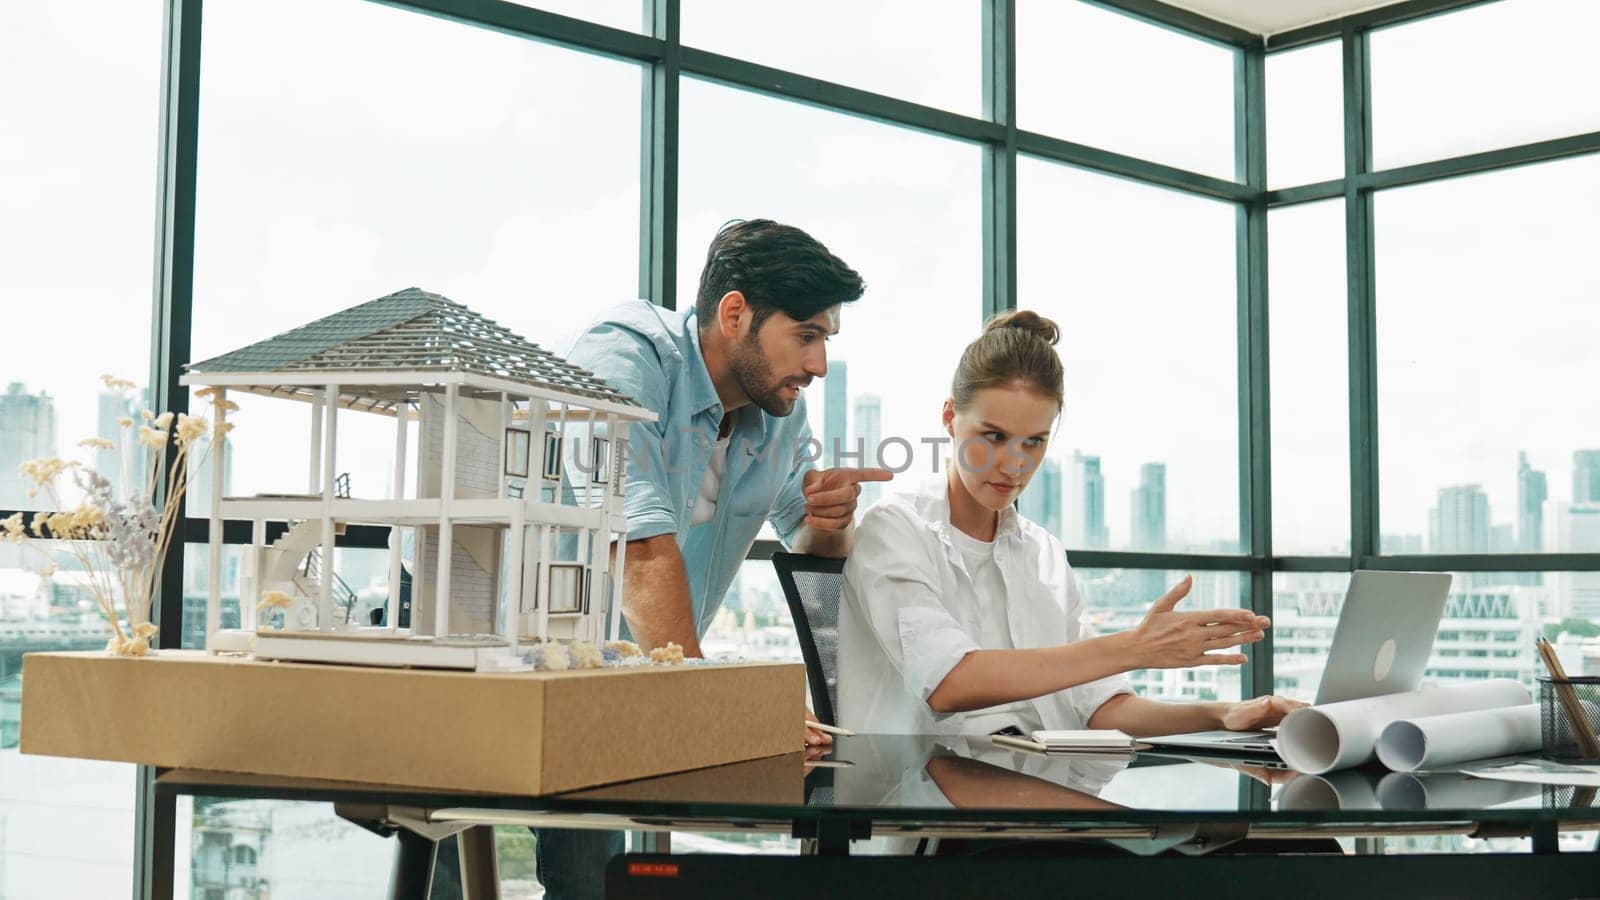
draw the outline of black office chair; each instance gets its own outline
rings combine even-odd
[[[806,668],[813,712],[822,724],[836,725],[838,631],[839,609],[844,581],[842,571],[845,560],[784,552],[773,553],[772,561],[793,618]]]

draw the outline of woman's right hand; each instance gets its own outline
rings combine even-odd
[[[1138,668],[1176,668],[1203,665],[1241,665],[1247,660],[1243,653],[1216,653],[1208,652],[1261,641],[1271,620],[1242,609],[1220,609],[1190,612],[1175,612],[1178,602],[1190,592],[1193,576],[1187,576],[1156,602],[1139,626],[1130,633]]]

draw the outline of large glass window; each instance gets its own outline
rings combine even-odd
[[[17,468],[26,459],[59,455],[96,464],[96,452],[79,447],[80,439],[114,435],[116,413],[109,416],[98,375],[106,372],[144,384],[148,377],[158,112],[161,80],[161,10],[155,6],[101,2],[85,4],[8,4],[0,12],[0,84],[5,85],[0,125],[0,190],[7,214],[0,218],[0,277],[4,278],[6,349],[0,368],[0,509],[37,509],[49,502],[44,496],[29,497]]]
[[[1240,572],[1195,572],[1119,569],[1079,569],[1074,572],[1088,609],[1092,631],[1087,637],[1126,631],[1138,627],[1154,603],[1186,575],[1193,575],[1194,583],[1188,596],[1177,606],[1180,611],[1200,611],[1244,606]],[[1168,669],[1142,669],[1128,673],[1134,689],[1140,695],[1167,700],[1198,701],[1235,701],[1241,698],[1241,668],[1232,665]]]
[[[981,322],[980,156],[975,146],[688,79],[683,86],[678,293],[680,310],[692,307],[706,248],[719,226],[731,218],[770,218],[803,228],[861,274],[867,285],[864,298],[843,308],[840,333],[828,342],[828,375],[806,390],[807,413],[813,434],[827,449],[824,462],[833,462],[833,444],[850,453],[865,446],[868,465],[880,456],[888,467],[910,466],[895,483],[864,485],[863,505],[930,472],[945,453],[921,438],[941,438],[940,410],[962,348],[978,334]],[[727,122],[741,122],[740,141],[728,141]]]
[[[1385,540],[1419,545],[1431,553],[1600,551],[1600,424],[1600,358],[1594,351],[1597,338],[1593,238],[1600,226],[1600,157],[1591,156],[1382,192],[1375,196],[1381,511]]]
[[[50,503],[44,494],[30,498],[17,468],[26,459],[58,455],[98,467],[115,457],[80,445],[82,439],[115,434],[118,402],[103,394],[98,375],[106,372],[144,384],[148,379],[156,165],[161,79],[162,5],[97,2],[66,4],[11,3],[0,6],[0,204],[0,277],[5,285],[4,316],[5,352],[0,367],[0,509],[37,509]],[[0,542],[0,892],[8,896],[124,896],[132,874],[135,766],[23,755],[18,750],[22,698],[21,657],[29,651],[102,649],[109,631],[85,591],[85,576],[63,558],[54,574],[39,556]],[[68,486],[61,501],[75,506],[78,494]]]
[[[1386,168],[1600,129],[1600,106],[1594,102],[1594,85],[1600,82],[1600,58],[1593,52],[1593,36],[1600,31],[1600,5],[1587,0],[1519,0],[1491,3],[1374,32],[1370,38],[1372,135],[1375,166]]]
[[[1234,132],[1234,51],[1079,0],[1017,0],[1017,112],[1019,127],[1227,179],[1235,177]]]
[[[933,5],[910,0],[810,0],[802,4],[751,3],[744,0],[683,0],[681,29],[683,44],[971,116],[982,115],[981,28],[982,4],[976,0],[947,0]]]
[[[330,804],[216,797],[181,797],[177,804],[175,838],[178,859],[174,873],[174,895],[197,900],[221,897],[348,897],[382,895],[389,882],[394,855],[394,840],[376,835],[333,814]],[[514,872],[529,868],[513,855],[508,861]]]
[[[1269,187],[1278,188],[1341,178],[1344,166],[1342,57],[1340,41],[1332,40],[1305,48],[1268,55],[1265,64],[1267,131],[1267,172]]]
[[[1272,210],[1269,214],[1269,310],[1271,393],[1273,550],[1276,555],[1348,554],[1350,529],[1347,300],[1344,246],[1344,207],[1341,199]]]
[[[772,563],[766,560],[746,560],[729,589],[723,604],[701,641],[705,657],[798,662],[802,656],[793,619]]]
[[[641,69],[637,66],[358,0],[277,3],[219,0],[206,5],[200,123],[193,359],[205,359],[411,285],[445,295],[560,354],[597,310],[638,296]],[[300,404],[245,396],[236,419],[228,494],[306,489],[310,409]],[[345,412],[341,417],[339,472],[350,472],[355,496],[384,497],[390,492],[393,421],[381,416]]]
[[[1069,547],[1235,553],[1239,534],[1235,217],[1234,206],[1025,157],[1018,163],[1018,303],[1055,319],[1062,329],[1060,351],[1066,371],[1065,409],[1047,455],[1060,479],[1061,535]]]

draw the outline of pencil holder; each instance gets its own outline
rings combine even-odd
[[[1600,807],[1600,791],[1592,787],[1578,787],[1563,785],[1545,785],[1542,789],[1542,803],[1545,808],[1591,808]]]
[[[1588,676],[1559,679],[1540,675],[1541,734],[1543,754],[1546,758],[1565,761],[1600,764],[1600,757],[1585,753],[1585,743],[1591,746],[1600,745],[1600,677]],[[1589,737],[1587,741],[1581,740],[1578,729],[1583,729]]]

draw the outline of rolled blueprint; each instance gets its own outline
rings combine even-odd
[[[1385,810],[1476,810],[1542,796],[1539,784],[1494,782],[1458,773],[1441,773],[1421,774],[1390,772],[1378,783],[1376,795]]]
[[[1382,808],[1376,793],[1380,774],[1372,769],[1357,769],[1333,773],[1325,776],[1301,775],[1284,784],[1276,800],[1276,807],[1281,810],[1303,811],[1310,810],[1374,810]]]
[[[1300,772],[1320,774],[1369,762],[1374,758],[1377,739],[1387,725],[1397,720],[1529,704],[1531,694],[1516,681],[1498,679],[1476,683],[1341,702],[1295,710],[1280,723],[1276,745],[1285,762]]]
[[[1540,708],[1536,703],[1522,706],[1496,708],[1397,720],[1387,725],[1378,738],[1376,754],[1385,766],[1399,772],[1436,768],[1466,761],[1529,752],[1541,747]]]

